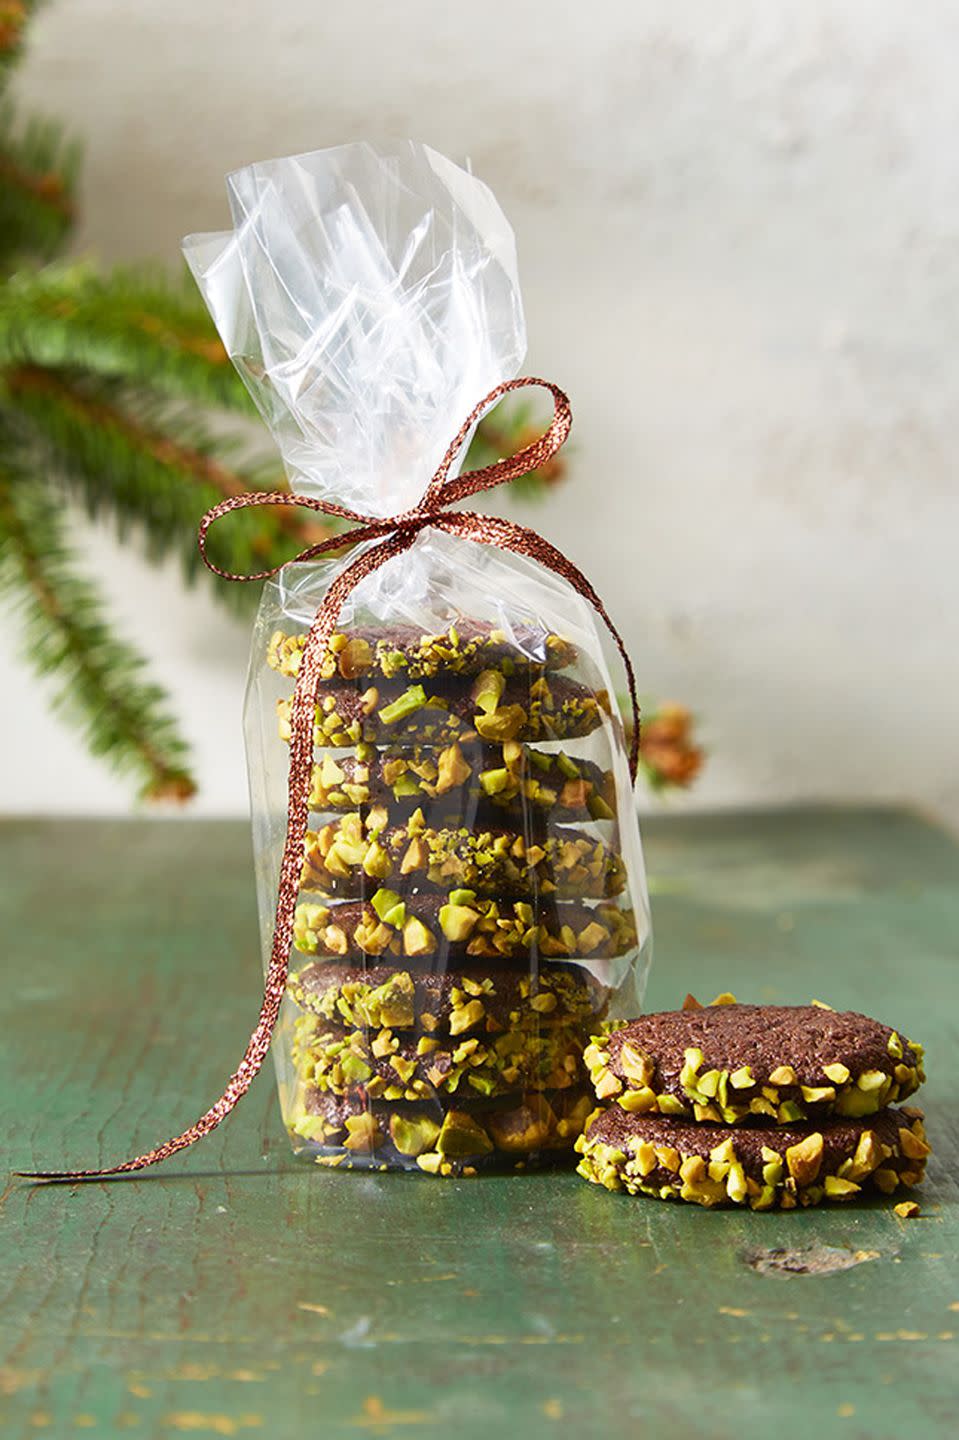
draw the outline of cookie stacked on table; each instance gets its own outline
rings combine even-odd
[[[413,1168],[440,1175],[471,1174],[484,1165],[524,1165],[570,1148],[593,1105],[581,1056],[609,1001],[601,962],[627,954],[637,945],[633,917],[620,901],[627,877],[616,844],[613,774],[594,762],[574,758],[554,742],[576,741],[602,726],[609,697],[561,673],[577,659],[569,642],[534,626],[510,634],[479,623],[460,622],[435,635],[402,626],[334,634],[323,659],[314,728],[315,756],[288,991],[287,1028],[293,1074],[286,1117],[295,1145],[331,1165]],[[295,678],[306,636],[277,633],[270,640],[267,663],[285,677]],[[277,702],[280,736],[289,739],[290,698]]]
[[[743,1205],[755,1210],[786,1209],[851,1198],[871,1190],[888,1195],[920,1183],[929,1151],[920,1110],[903,1104],[923,1082],[922,1048],[889,1027],[854,1012],[836,1012],[820,1003],[800,1007],[743,1005],[726,994],[704,1008],[690,996],[681,1011],[654,1013],[594,1038],[584,1054],[596,1095],[605,1107],[591,1115],[576,1148],[582,1156],[578,1173],[609,1189],[708,1206]],[[905,1203],[899,1213],[916,1213],[915,1204]]]

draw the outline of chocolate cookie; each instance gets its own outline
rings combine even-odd
[[[353,757],[327,756],[313,767],[309,799],[312,810],[346,811],[387,804],[393,814],[404,813],[421,805],[428,806],[430,815],[445,814],[458,818],[499,812],[514,819],[529,813],[548,815],[551,820],[608,820],[615,815],[615,790],[612,772],[588,761],[529,749],[512,740],[497,749],[453,742],[441,747],[415,746],[409,749],[378,752],[373,746],[361,745]]]
[[[557,967],[544,970],[534,982],[528,974],[503,971],[490,974],[483,970],[433,974],[381,966],[364,971],[313,962],[289,976],[288,992],[301,1009],[341,1026],[415,1030],[441,1035],[490,1034],[548,1023],[590,1023],[604,1010],[608,991],[588,975]]]
[[[644,1016],[604,1037],[595,1037],[584,1055],[597,1096],[633,1113],[659,1113],[730,1125],[753,1120],[785,1125],[834,1113],[854,1118],[869,1115],[912,1094],[923,1080],[922,1047],[903,1039],[896,1031],[856,1012],[835,1012],[823,1006],[760,1006],[731,1003]]]
[[[330,904],[300,903],[295,912],[294,944],[302,953],[344,958],[356,954],[405,958],[417,962],[412,968],[441,970],[478,959],[503,961],[534,956],[550,960],[613,957],[627,952],[637,944],[633,912],[618,909],[613,903],[601,903],[593,907],[570,901],[540,904],[535,913],[528,902],[499,900],[478,896],[475,890],[457,888],[445,894],[420,894],[401,898],[396,891],[380,886],[368,901],[347,901]]]
[[[426,825],[420,810],[404,825],[379,828],[386,816],[373,811],[365,818],[353,813],[305,835],[301,888],[330,896],[358,897],[374,883],[388,880],[414,888],[430,888],[447,892],[451,887],[473,889],[479,894],[524,898],[541,894],[557,898],[605,898],[620,894],[626,884],[623,859],[603,842],[574,829],[560,830],[528,845],[522,834],[504,830],[472,832],[465,828],[433,828]]]
[[[423,679],[445,674],[474,675],[486,669],[500,670],[506,677],[519,672],[564,669],[576,660],[576,650],[569,641],[536,625],[518,626],[510,632],[471,620],[460,620],[438,634],[425,633],[410,625],[372,627],[331,635],[321,662],[321,675],[326,679],[336,676],[349,680],[368,675],[389,679],[396,677]],[[285,676],[296,677],[307,637],[305,632],[289,634],[276,630],[269,642],[266,659],[269,666]]]
[[[360,1089],[369,1099],[418,1101],[460,1093],[490,1098],[518,1090],[564,1089],[584,1083],[581,1028],[573,1025],[505,1032],[496,1036],[474,1036],[463,1039],[422,1035],[417,1040],[396,1034],[389,1028],[370,1032],[337,1028],[316,1017],[304,1014],[294,1024],[293,1059],[299,1080],[339,1095]]]
[[[928,1150],[920,1111],[910,1108],[885,1110],[868,1120],[830,1118],[815,1126],[733,1128],[630,1113],[614,1105],[591,1120],[575,1147],[582,1157],[577,1173],[608,1189],[696,1203],[704,1206],[747,1205],[755,1211],[853,1198],[866,1188],[892,1194],[900,1184],[908,1187],[921,1182]]]
[[[609,696],[563,677],[541,677],[531,683],[521,679],[506,679],[500,671],[484,671],[470,684],[447,680],[441,684],[412,684],[401,690],[389,682],[360,689],[346,684],[323,691],[317,700],[313,738],[315,747],[352,747],[362,742],[376,744],[414,743],[442,746],[453,740],[491,742],[561,740],[590,734],[611,715]],[[289,741],[291,700],[276,701],[280,739]]]
[[[454,1106],[402,1103],[388,1105],[353,1095],[338,1096],[308,1086],[289,1127],[295,1149],[318,1149],[317,1161],[326,1165],[412,1167],[437,1175],[470,1174],[481,1168],[503,1168],[504,1164],[523,1168],[541,1153],[556,1155],[570,1150],[589,1114],[592,1101],[583,1089],[504,1096],[498,1103],[456,1101]]]

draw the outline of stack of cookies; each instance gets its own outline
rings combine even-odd
[[[799,1007],[743,1005],[724,995],[704,1009],[689,996],[684,1010],[651,1014],[593,1039],[584,1056],[597,1097],[608,1107],[594,1112],[576,1146],[582,1157],[578,1173],[608,1189],[711,1206],[743,1204],[755,1210],[786,1209],[851,1198],[870,1189],[888,1195],[920,1183],[929,1151],[920,1110],[902,1104],[923,1082],[922,1047],[903,1038],[899,1032],[855,1012],[838,1013],[821,1004]],[[908,1202],[898,1208],[902,1214],[915,1213],[917,1206]]]
[[[607,1010],[609,962],[636,949],[635,923],[624,894],[627,874],[616,844],[614,781],[610,769],[557,747],[597,731],[608,717],[608,696],[563,674],[577,659],[568,641],[534,626],[510,634],[478,623],[460,622],[436,635],[401,626],[332,635],[323,663],[314,726],[315,756],[284,1028],[290,1066],[285,1118],[296,1148],[332,1165],[416,1168],[435,1175],[469,1174],[496,1163],[521,1166],[571,1147],[592,1107],[582,1057],[588,1036]],[[283,677],[295,678],[306,637],[277,632],[269,642],[268,664]],[[280,735],[289,739],[290,698],[277,700]]]

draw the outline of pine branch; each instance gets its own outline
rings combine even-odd
[[[60,126],[35,118],[18,125],[12,106],[0,105],[0,264],[9,266],[18,254],[46,258],[56,251],[72,226],[74,215],[73,193],[79,161],[79,146],[65,139]]]
[[[220,406],[251,414],[255,409],[199,301],[191,299],[185,285],[165,281],[153,269],[115,270],[102,276],[86,265],[50,265],[40,271],[16,274],[0,291],[0,365],[22,364],[79,369],[188,400],[194,406]]]
[[[166,709],[166,697],[160,688],[143,680],[144,661],[131,647],[113,637],[101,615],[99,599],[87,581],[75,575],[55,504],[30,470],[8,434],[3,434],[4,456],[0,473],[0,587],[19,611],[25,658],[39,675],[56,673],[55,708],[80,725],[87,747],[119,771],[139,775],[144,799],[184,801],[196,791],[186,766],[187,749]]]
[[[0,83],[5,83],[8,74],[22,54],[22,50],[26,25],[33,12],[43,0],[0,0]]]
[[[166,404],[75,373],[22,367],[0,376],[10,406],[30,428],[55,471],[78,492],[92,518],[110,514],[122,540],[135,525],[152,560],[178,553],[188,580],[203,570],[196,542],[196,528],[204,512],[224,497],[251,490],[285,488],[285,480],[271,468],[231,462],[232,442],[210,435],[193,416],[176,411]],[[281,564],[302,548],[335,533],[335,524],[315,523],[302,511],[274,509],[236,513],[209,533],[209,556],[222,568],[242,573]],[[225,585],[216,580],[216,594],[243,609],[255,596],[244,587]]]

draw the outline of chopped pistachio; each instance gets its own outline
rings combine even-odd
[[[455,742],[441,750],[438,759],[438,770],[436,782],[436,793],[441,795],[466,782],[472,773],[470,765],[465,759],[460,745]]]
[[[404,693],[390,704],[380,709],[378,713],[381,723],[389,725],[405,718],[427,705],[427,698],[422,685],[415,685],[407,688]]]
[[[526,712],[521,706],[514,704],[496,710],[491,714],[477,715],[474,720],[475,729],[482,738],[491,742],[499,742],[515,738],[523,729],[527,720]]]
[[[800,1086],[801,1092],[804,1101],[810,1104],[821,1103],[828,1103],[836,1098],[835,1088],[831,1086],[819,1087]]]
[[[341,1056],[339,1063],[345,1078],[352,1082],[360,1082],[370,1079],[373,1072],[369,1065],[358,1056],[350,1052]]]
[[[505,689],[506,681],[502,671],[486,670],[479,675],[473,685],[471,693],[477,709],[485,715],[489,715],[496,711]]]
[[[817,1179],[822,1161],[824,1143],[822,1133],[814,1132],[786,1150],[785,1159],[791,1175],[801,1188],[810,1185]]]
[[[485,1007],[479,999],[474,999],[461,1006],[454,1008],[451,1013],[449,1026],[451,1035],[458,1035],[480,1023],[485,1014]]]
[[[368,642],[362,637],[353,637],[348,640],[340,650],[338,658],[338,668],[341,675],[347,679],[352,679],[366,672],[371,666],[373,659],[372,649]],[[332,636],[330,648],[332,649],[332,638],[341,638]]]
[[[924,1158],[931,1152],[931,1148],[926,1141],[905,1127],[900,1127],[898,1133],[901,1152],[908,1158],[918,1160]]]
[[[617,1102],[621,1108],[630,1113],[646,1113],[657,1109],[657,1097],[651,1089],[645,1088],[626,1090],[617,1096]],[[596,1086],[597,1095],[600,1095],[600,1087]]]
[[[622,1089],[622,1083],[611,1071],[603,1070],[598,1079],[594,1077],[594,1088],[598,1098],[605,1099],[618,1094]]]
[[[478,912],[466,906],[451,903],[440,907],[438,916],[441,929],[446,939],[452,943],[460,943],[469,939],[480,918]]]
[[[347,1136],[343,1142],[344,1148],[351,1150],[372,1150],[379,1142],[381,1138],[375,1117],[370,1112],[365,1112],[359,1115],[347,1118],[346,1123]]]
[[[837,1113],[851,1118],[857,1118],[874,1113],[879,1107],[876,1091],[864,1091],[854,1087],[843,1091],[838,1095],[835,1108]]]
[[[370,903],[379,919],[398,928],[402,925],[405,918],[405,904],[397,893],[381,886],[372,897]]]
[[[489,1154],[495,1147],[486,1132],[471,1115],[464,1111],[448,1110],[436,1141],[436,1149],[442,1155],[453,1158]]]
[[[390,1133],[394,1146],[401,1154],[409,1156],[420,1156],[434,1145],[441,1127],[428,1116],[405,1117],[395,1113],[390,1119]]]
[[[403,929],[403,944],[404,952],[407,956],[414,957],[426,956],[434,953],[437,947],[437,942],[435,937],[417,916],[410,916],[406,919]]]
[[[504,768],[487,770],[480,773],[479,779],[481,787],[486,794],[491,796],[502,792],[508,786],[510,779],[510,772]]]
[[[860,1192],[861,1187],[852,1180],[833,1175],[828,1175],[824,1178],[823,1185],[825,1196],[830,1199],[841,1199],[850,1198]]]
[[[641,1086],[647,1086],[652,1078],[655,1068],[655,1064],[650,1057],[636,1047],[628,1043],[623,1043],[619,1053],[619,1063],[626,1077],[631,1080],[638,1081]]]

